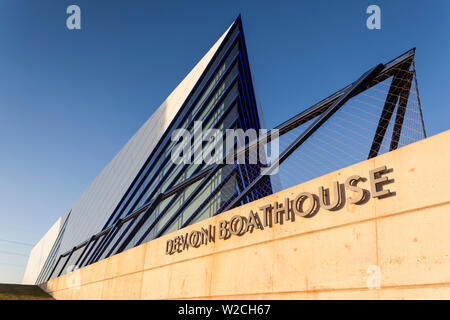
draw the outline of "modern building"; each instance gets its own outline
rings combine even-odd
[[[255,96],[252,77],[247,55],[244,35],[240,18],[238,18],[219,39],[193,69],[67,211],[32,250],[24,277],[24,283],[40,283],[67,272],[71,266],[84,266],[193,223],[217,214],[260,174],[261,168],[256,164],[227,164],[213,170],[211,165],[193,158],[192,164],[178,165],[171,161],[171,153],[177,143],[171,139],[175,129],[186,129],[194,136],[198,131],[213,128],[223,131],[227,129],[253,129],[258,130],[262,128],[262,113]],[[268,176],[262,185],[250,193],[243,202],[252,201],[272,193],[271,183]],[[93,240],[69,256],[60,259],[61,255],[79,245],[101,231],[120,226],[115,232]],[[208,149],[207,145],[193,145],[194,153],[198,148]],[[196,121],[202,122],[201,128],[194,126]]]
[[[241,19],[237,18],[194,68],[69,209],[51,228],[32,250],[24,278],[24,283],[36,283],[57,299],[177,299],[191,298],[342,299],[450,298],[448,233],[450,197],[448,191],[449,131],[426,139],[414,62],[415,48],[386,63],[379,63],[348,85],[258,137],[257,144],[265,146],[256,163],[249,161],[254,144],[247,140],[233,140],[232,148],[219,149],[219,157],[224,159],[236,148],[244,151],[244,161],[207,163],[196,161],[185,163],[174,163],[172,155],[179,152],[174,134],[184,128],[193,150],[215,147],[216,139],[195,139],[197,133],[206,129],[227,129],[258,130],[263,128],[262,112],[256,96],[247,54]],[[268,151],[272,143],[280,147],[276,155]]]

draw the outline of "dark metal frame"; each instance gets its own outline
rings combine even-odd
[[[241,201],[246,194],[258,184],[259,184],[264,177],[272,173],[272,171],[280,165],[286,159],[301,145],[346,102],[358,92],[363,89],[377,76],[384,66],[379,64],[361,76],[361,78],[346,88],[342,95],[338,98],[299,136],[296,139],[287,149],[283,151],[281,155],[256,179],[240,193],[238,197],[233,200],[223,211],[226,211],[240,204]]]
[[[369,153],[368,158],[372,158],[378,155],[382,143],[388,126],[400,95],[404,91],[403,88],[410,77],[409,72],[412,60],[408,60],[399,66],[399,68],[394,73],[388,94],[378,124]],[[397,116],[396,125],[398,131],[395,136],[393,136],[391,147],[398,144],[398,140],[394,141],[397,137],[397,133],[399,138],[402,124],[401,119]],[[396,114],[399,116],[401,112]],[[405,104],[404,108],[406,108]],[[409,95],[409,88],[408,93]]]

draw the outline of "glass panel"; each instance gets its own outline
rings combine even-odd
[[[146,188],[147,190],[143,196],[141,196],[137,208],[147,201],[149,195],[153,192],[155,187],[171,167],[171,161],[167,161],[163,168],[160,168],[160,164],[167,158],[170,158],[170,153],[172,148],[176,142],[170,142],[168,146],[164,149],[163,153],[157,162],[152,168],[134,197],[135,199],[132,201],[124,208],[126,202],[130,198],[132,193],[136,190],[138,184],[143,178],[139,178],[122,204],[117,212],[124,212],[119,215],[123,216],[131,209],[132,211],[140,195]],[[177,127],[187,127],[188,123],[192,120],[195,114],[213,89],[218,81],[223,75],[227,67],[233,60],[236,54],[238,46],[236,46],[225,62],[214,77],[213,81],[209,84],[208,88],[204,93],[191,112],[191,115],[183,123],[183,125]],[[196,116],[197,120],[202,120],[213,107],[224,91],[228,86],[238,71],[238,67],[236,63],[232,69],[232,70],[218,88],[214,88],[215,92],[208,102],[207,107],[203,107],[201,114]],[[193,132],[193,125],[192,123],[190,131]],[[158,174],[154,176],[156,170],[158,170]],[[147,186],[151,180],[151,187]],[[170,132],[167,136],[170,137]]]
[[[164,200],[158,205],[155,208],[151,214],[144,223],[139,229],[131,241],[127,244],[126,249],[128,249],[134,247],[141,238],[152,224],[157,216],[166,209],[167,205],[173,200],[176,195],[172,195],[172,196]]]
[[[82,253],[84,249],[84,247],[82,247],[74,252],[68,261],[64,269],[62,274],[65,274],[73,271],[80,267],[81,266],[76,265],[76,263],[78,259]]]
[[[79,263],[80,265],[80,267],[82,267],[86,265],[88,259],[87,255],[90,254],[90,250],[98,243],[94,240],[95,241],[91,241],[88,245],[88,246],[87,250],[84,253],[82,258],[81,259]]]
[[[61,272],[62,270],[64,265],[67,260],[68,256],[61,258],[57,266],[51,276],[51,278],[55,278],[58,277],[60,271]]]
[[[172,129],[183,127],[189,129],[193,134],[193,120],[202,120],[204,130],[212,127],[223,130],[229,127],[238,115],[237,107],[233,106],[223,119],[223,114],[238,93],[237,85],[234,85],[227,95],[219,105],[216,104],[239,71],[236,63],[221,84],[215,87],[233,61],[239,51],[238,43],[235,43],[231,52],[217,70],[213,70],[218,64],[223,52],[215,60],[195,93],[191,97],[187,104],[189,112],[185,119],[181,116],[177,119]],[[176,142],[170,141],[171,132],[167,132],[153,157],[158,161],[149,161],[146,167],[138,178],[115,214],[117,217],[124,216],[141,207],[147,202],[149,197],[167,189],[172,185],[177,185],[194,174],[200,168],[205,168],[205,164],[200,165],[194,164],[187,166],[173,166],[169,158],[172,149]],[[198,213],[193,222],[199,221],[208,217],[215,213],[220,207],[236,190],[236,180],[234,176],[217,191],[217,187],[232,170],[234,166],[227,166],[217,172],[214,176],[188,206],[178,218],[166,229],[164,233],[169,233],[180,228],[183,222],[203,204],[202,208]],[[154,239],[165,225],[173,216],[183,203],[202,181],[198,181],[187,188],[179,194],[173,196],[161,202],[154,210],[127,246],[127,248],[133,247],[145,233],[159,215],[163,213],[161,218],[146,236],[143,242]],[[96,260],[104,259],[117,240],[130,224],[134,225],[126,231],[120,242],[114,249],[114,253],[131,233],[139,221],[139,217],[134,220],[125,223],[107,245],[103,246],[102,253]],[[91,254],[95,251],[103,239],[98,239]],[[205,204],[203,203],[212,193],[213,197]],[[164,182],[160,187],[155,188],[163,178]],[[77,257],[72,257],[69,262],[76,261]],[[206,89],[201,94],[200,92],[206,84]],[[231,38],[237,34],[237,28]],[[188,106],[196,100],[195,105]],[[77,253],[82,254],[83,248]],[[208,78],[215,72],[211,79]]]
[[[108,257],[107,256],[107,255],[111,249],[120,237],[123,234],[127,227],[131,223],[133,219],[132,219],[121,225],[121,226],[113,238],[108,240],[108,242],[107,246],[102,249],[103,252],[97,260],[101,260]]]
[[[97,241],[93,244],[92,249],[90,247],[90,251],[83,264],[83,266],[89,265],[87,264],[89,263],[93,263],[90,261],[89,260],[93,257],[94,253],[96,254],[99,247],[103,245],[103,241],[104,239],[108,234],[104,235],[101,236],[101,237],[97,239]]]

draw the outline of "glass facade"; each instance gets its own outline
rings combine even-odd
[[[58,260],[54,259],[53,268],[48,267],[41,272],[38,282],[42,282],[65,273],[67,266],[73,265],[82,267],[191,224],[218,214],[247,186],[260,174],[261,166],[254,164],[226,164],[219,166],[205,164],[194,160],[192,164],[175,164],[171,159],[171,154],[177,142],[170,139],[175,129],[187,129],[193,138],[199,129],[193,123],[201,120],[203,132],[211,128],[218,129],[225,134],[225,129],[261,129],[261,124],[255,97],[245,44],[241,21],[237,19],[231,28],[197,83],[165,132],[104,226],[102,233],[73,248],[72,252],[61,255]],[[268,177],[264,187],[255,188],[243,202],[249,202],[272,193],[270,181]],[[213,139],[197,145],[194,138],[191,142],[193,150],[210,148],[217,142]]]

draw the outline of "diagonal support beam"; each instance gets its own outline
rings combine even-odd
[[[407,106],[411,86],[412,78],[412,73],[408,73],[405,80],[403,89],[401,91],[396,115],[394,129],[392,133],[391,143],[390,147],[390,151],[397,149],[401,133],[402,127]]]
[[[384,64],[379,64],[364,74],[355,82],[348,86],[343,95],[341,96],[307,128],[274,162],[266,169],[231,202],[224,210],[225,211],[229,210],[238,205],[245,196],[268,175],[272,172],[286,159],[301,145],[337,111],[352,97],[368,85],[380,72],[384,68]]]
[[[400,94],[404,85],[405,79],[412,62],[412,60],[408,60],[408,61],[401,65],[398,70],[394,73],[390,88],[376,129],[370,150],[369,151],[368,159],[372,158],[377,156],[384,138],[387,128],[389,124]]]

